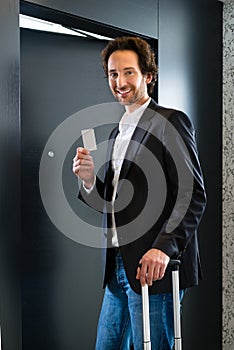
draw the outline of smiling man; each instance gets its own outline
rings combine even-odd
[[[171,276],[168,264],[170,258],[181,258],[180,283],[180,297],[182,301],[185,289],[198,284],[201,273],[197,237],[197,229],[205,207],[206,199],[201,169],[198,160],[194,129],[188,117],[182,112],[160,106],[150,97],[157,77],[157,70],[154,54],[146,41],[135,37],[123,37],[110,41],[102,53],[103,66],[111,90],[116,99],[125,107],[125,112],[118,125],[111,134],[103,183],[95,173],[93,159],[87,149],[79,148],[73,160],[73,173],[83,181],[78,197],[90,205],[100,196],[104,201],[104,232],[107,237],[107,246],[104,284],[105,292],[97,330],[96,350],[128,350],[132,344],[135,350],[143,350],[143,338],[141,292],[141,285],[149,284],[150,301],[151,342],[153,350],[171,350],[173,346],[173,308],[171,288]],[[133,191],[129,201],[128,195],[127,183],[131,183]],[[164,202],[162,200],[164,183],[166,187]],[[192,178],[192,182],[188,185],[187,177]],[[117,205],[127,202],[123,208]],[[158,161],[153,161],[152,156]]]
[[[127,50],[119,50],[112,53],[108,61],[108,75],[109,85],[111,90],[113,94],[116,98],[121,104],[125,105],[126,111],[130,113],[132,112],[141,105],[143,105],[149,98],[147,90],[147,85],[151,82],[152,78],[152,73],[147,73],[146,75],[142,75],[138,62],[138,58],[137,54],[133,51]]]

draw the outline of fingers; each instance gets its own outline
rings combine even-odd
[[[73,161],[73,165],[78,166],[90,166],[90,162],[92,161],[92,157],[90,156],[85,157],[87,158],[81,158],[77,160],[75,160]]]
[[[141,285],[149,284],[147,285],[151,286],[153,283],[153,281],[157,281],[155,280],[159,279],[159,275],[158,270],[159,272],[159,267],[154,265],[152,262],[147,260],[143,258],[141,261],[141,268],[138,267],[137,276],[140,281]]]
[[[164,277],[167,266],[170,259],[169,258],[166,254],[159,250],[155,249],[150,249],[142,258],[139,263],[141,264],[141,268],[137,267],[137,273],[136,278],[140,280],[141,285],[145,285],[146,283],[150,286],[152,285],[154,281],[160,280]]]
[[[74,158],[73,157],[73,161],[75,161],[79,159],[83,159],[87,157],[86,156],[90,155],[90,151],[84,148],[80,147],[78,147],[76,151],[76,154]]]
[[[77,151],[75,157],[73,159],[73,168],[82,165],[80,164],[85,165],[89,164],[89,163],[92,159],[91,155],[90,157],[90,153],[87,149],[83,148],[79,147],[81,148],[77,148]]]
[[[146,278],[147,274],[147,264],[143,263],[142,262],[142,258],[139,263],[140,267],[137,268],[137,272],[136,279],[139,279],[141,283],[141,285],[145,285],[147,282]]]
[[[94,166],[93,159],[88,150],[84,148],[80,147],[78,147],[76,151],[76,155],[73,159],[73,164],[72,169],[73,173],[77,176],[82,180],[90,187],[93,182],[94,178]]]

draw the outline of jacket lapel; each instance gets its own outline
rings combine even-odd
[[[149,108],[147,108],[140,119],[140,120],[134,132],[126,152],[125,158],[122,167],[120,174],[120,179],[125,179],[131,167],[132,162],[134,162],[134,158],[135,158],[141,145],[144,144],[144,139],[148,132],[152,124],[151,119],[155,113],[155,111]],[[121,182],[118,190],[119,191],[121,187]]]
[[[114,172],[112,168],[112,156],[114,144],[116,137],[119,131],[117,126],[116,128],[114,128],[110,135],[107,152],[106,163],[105,177],[106,191],[105,198],[107,201],[111,201],[112,199],[113,189],[112,180],[113,182]]]
[[[122,166],[120,174],[120,179],[125,179],[131,167],[132,161],[133,163],[135,158],[141,145],[144,144],[144,139],[148,132],[152,124],[151,119],[154,116],[157,109],[157,103],[152,99],[149,105],[144,112],[138,123],[138,124],[134,132],[126,152],[125,159]],[[113,172],[111,164],[112,155],[113,151],[114,143],[119,131],[117,126],[112,132],[110,136],[108,148],[107,153],[107,158],[106,181],[107,186],[112,184],[113,176]],[[122,181],[119,184],[117,193],[121,187]],[[108,186],[111,187],[113,186]]]
[[[119,132],[118,127],[118,126],[114,128],[111,133],[109,139],[107,154],[107,157],[106,158],[108,162],[111,161],[112,157],[113,149],[115,140]]]

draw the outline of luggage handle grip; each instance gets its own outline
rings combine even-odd
[[[177,259],[170,259],[169,264],[168,262],[168,266],[173,268],[173,270],[178,270],[180,265],[181,265],[181,261]],[[141,270],[142,265],[140,262],[138,265],[138,266]]]
[[[179,266],[181,265],[181,261],[177,259],[170,259],[169,264],[168,262],[168,266],[173,268],[174,271],[179,270]]]

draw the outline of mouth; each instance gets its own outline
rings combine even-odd
[[[131,89],[127,89],[129,90],[116,90],[117,94],[121,96],[121,97],[125,97],[126,96],[130,93]]]

